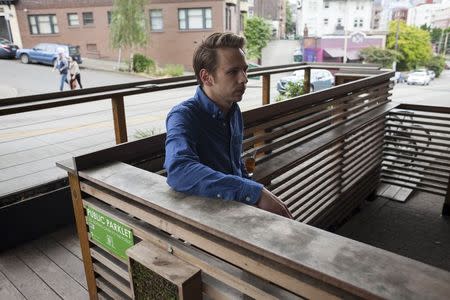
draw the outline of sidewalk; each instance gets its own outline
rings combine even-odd
[[[118,65],[118,61],[105,60],[89,58],[82,57],[83,61],[81,65],[80,63],[80,68],[84,69],[99,70],[103,71],[120,72],[119,69],[126,70],[128,69],[128,65],[123,61],[119,64]]]

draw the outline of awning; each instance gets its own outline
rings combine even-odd
[[[343,57],[344,55],[344,49],[340,48],[329,48],[323,50],[329,55],[327,56],[336,57]],[[357,60],[360,58],[359,55],[359,50],[347,50],[347,58],[351,60]]]

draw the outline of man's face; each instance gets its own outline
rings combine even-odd
[[[210,84],[208,84],[211,99],[219,103],[224,106],[230,107],[235,102],[241,101],[246,88],[246,83],[248,82],[247,73],[248,66],[245,60],[244,52],[240,49],[234,48],[221,48],[217,50],[218,66],[214,73],[210,75]]]

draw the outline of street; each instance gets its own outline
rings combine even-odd
[[[115,145],[111,104],[110,99],[88,103],[0,117],[0,196],[66,176],[65,172],[55,166],[55,162],[85,153]],[[129,141],[139,138],[139,134],[156,134],[165,131],[164,120],[171,107],[193,95],[196,87],[187,87],[178,89],[131,96],[125,98],[128,136]],[[57,91],[59,79],[57,72],[51,72],[51,67],[33,64],[25,65],[13,60],[0,60],[0,69],[3,75],[0,85],[0,98],[11,97],[11,93],[24,95]],[[445,71],[440,77],[431,82],[430,86],[409,86],[405,84],[397,84],[394,89],[392,99],[401,102],[419,103],[425,101],[429,105],[449,105],[450,85],[450,71]],[[82,69],[82,81],[84,86],[88,87],[146,80],[146,78],[120,73]],[[293,62],[292,53],[297,45],[297,41],[273,41],[265,51],[262,61],[263,65],[284,64]],[[243,111],[261,106],[262,96],[262,81],[250,79],[246,93],[240,105]],[[288,74],[278,74],[271,77],[271,100],[277,95],[275,87],[277,79]]]

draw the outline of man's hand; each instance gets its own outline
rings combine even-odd
[[[260,199],[259,200],[256,205],[259,208],[288,218],[293,219],[293,217],[286,206],[282,201],[269,191],[265,188],[263,188]]]

